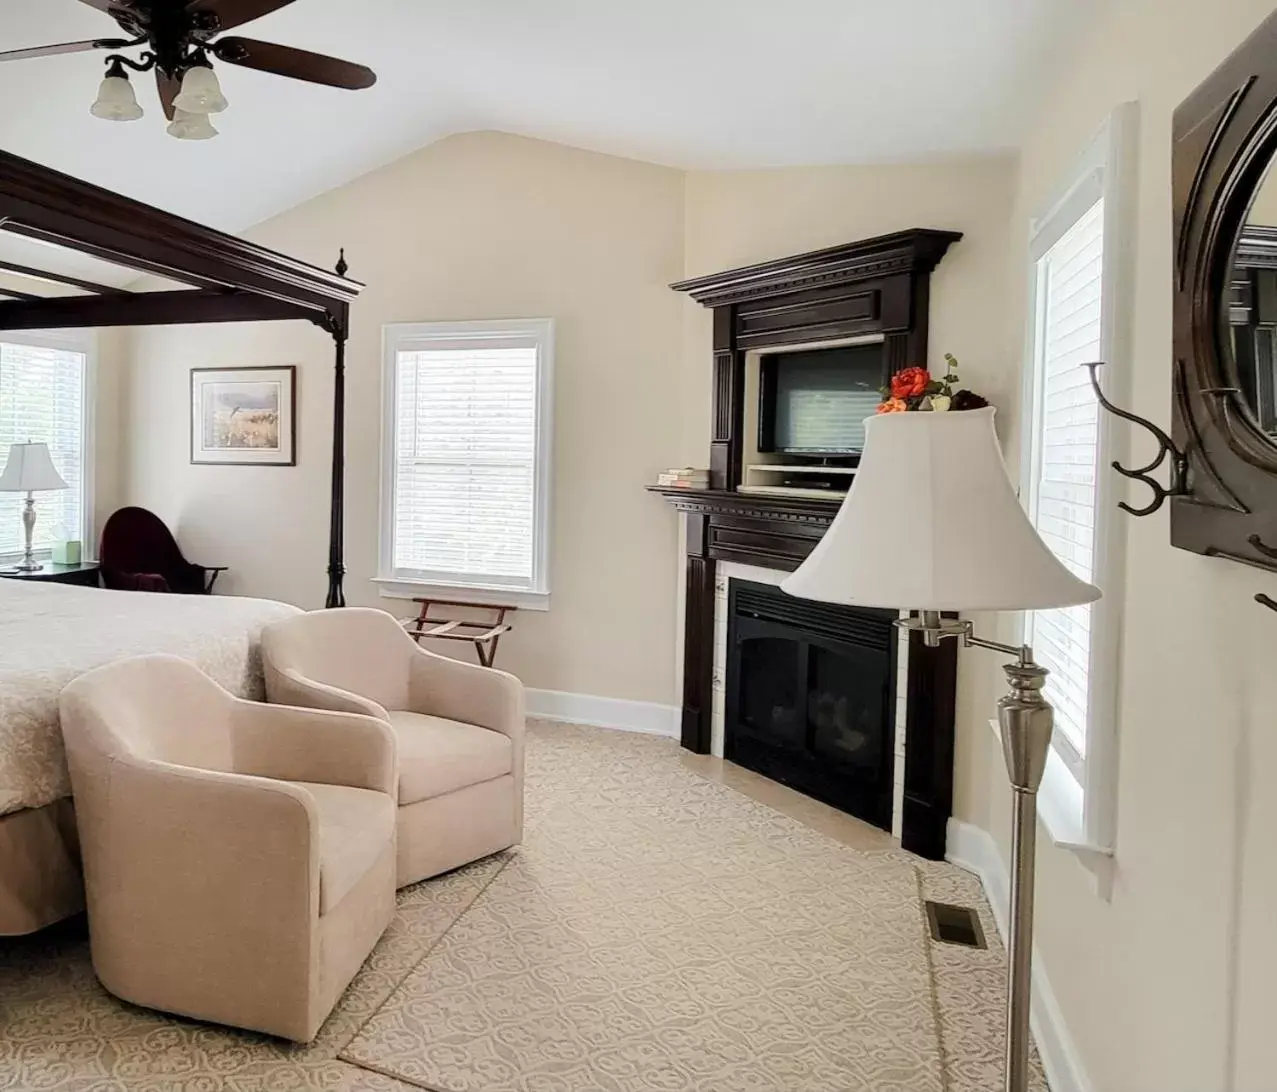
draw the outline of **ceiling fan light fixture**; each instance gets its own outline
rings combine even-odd
[[[192,113],[175,106],[174,118],[167,128],[167,132],[177,139],[194,141],[207,140],[219,135],[219,131],[213,126],[208,115],[203,113]]]
[[[223,111],[230,105],[222,92],[218,78],[213,69],[206,64],[197,64],[187,69],[182,81],[181,90],[174,100],[174,107],[189,114],[206,115]]]
[[[92,115],[103,120],[120,121],[131,121],[141,119],[145,114],[137,100],[135,92],[122,64],[116,59],[112,63],[100,85],[97,99],[90,109]]]

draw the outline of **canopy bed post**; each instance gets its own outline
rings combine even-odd
[[[348,309],[339,316],[330,311],[331,329],[335,341],[332,473],[330,511],[329,589],[325,605],[328,609],[346,606],[343,585],[344,573],[344,466],[345,366],[346,344],[349,332]],[[344,280],[349,267],[342,247],[335,270]]]
[[[344,404],[346,335],[344,331],[334,333],[335,346],[332,468],[329,563],[328,567],[329,585],[325,608],[342,607],[346,605],[343,588],[343,581],[345,570],[343,555],[344,505]]]

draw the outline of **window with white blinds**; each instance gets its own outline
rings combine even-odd
[[[545,605],[534,600],[548,595],[549,429],[552,324],[547,320],[511,322],[403,325],[387,327],[385,373],[386,406],[381,581],[491,592],[487,598],[528,606]]]
[[[1035,262],[1033,352],[1034,362],[1034,425],[1030,513],[1037,530],[1049,547],[1076,576],[1089,583],[1096,580],[1097,487],[1100,464],[1099,409],[1083,364],[1103,359],[1104,201],[1102,197],[1082,208]],[[1056,747],[1079,781],[1086,756],[1090,715],[1093,608],[1090,604],[1029,614],[1027,638],[1038,661],[1049,670],[1045,693],[1055,709]]]
[[[1046,695],[1055,709],[1055,729],[1039,793],[1039,816],[1055,845],[1075,852],[1082,863],[1104,869],[1116,846],[1122,623],[1126,521],[1116,509],[1125,489],[1110,462],[1126,457],[1127,426],[1098,407],[1085,364],[1102,361],[1101,382],[1117,404],[1130,403],[1131,316],[1135,277],[1133,228],[1137,204],[1138,104],[1122,103],[1113,110],[1029,227],[1027,328],[1020,469],[1022,501],[1045,543],[1076,576],[1102,589],[1102,599],[1081,607],[1025,613],[1023,638],[1048,672]]]
[[[88,352],[68,340],[0,341],[0,467],[7,457],[11,443],[46,442],[54,465],[68,485],[66,490],[35,493],[37,517],[33,545],[37,552],[48,551],[57,539],[85,541],[88,507],[86,428]],[[21,514],[26,494],[0,493],[0,558],[21,555],[24,545]]]

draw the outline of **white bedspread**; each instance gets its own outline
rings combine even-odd
[[[257,636],[266,623],[299,612],[292,606],[266,600],[124,592],[0,579],[0,815],[26,808],[43,806],[71,793],[56,706],[61,689],[80,673],[108,662],[143,653],[166,652],[190,659],[228,690],[242,697],[260,698],[264,694]]]

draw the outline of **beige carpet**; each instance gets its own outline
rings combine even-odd
[[[441,1092],[762,1092],[940,1091],[943,1087],[937,1026],[917,872],[902,861],[854,853],[777,812],[685,770],[669,747],[638,746],[624,738],[601,738],[585,749],[571,740],[553,740],[538,757],[536,775],[557,786],[553,805],[530,824],[525,847],[342,1053],[347,1060]]]
[[[535,726],[529,748],[529,829],[525,848],[402,892],[395,922],[313,1045],[301,1047],[135,1009],[106,995],[93,978],[81,929],[16,941],[0,940],[0,1089],[57,1089],[69,1092],[263,1092],[277,1090],[541,1092],[676,1092],[681,1090],[974,1092],[996,1086],[1000,1063],[1002,954],[933,945],[923,934],[918,883],[935,897],[970,903],[979,899],[979,882],[949,866],[925,864],[900,852],[861,854],[682,767],[677,747],[666,740],[559,726]],[[985,907],[985,933],[996,936]]]

